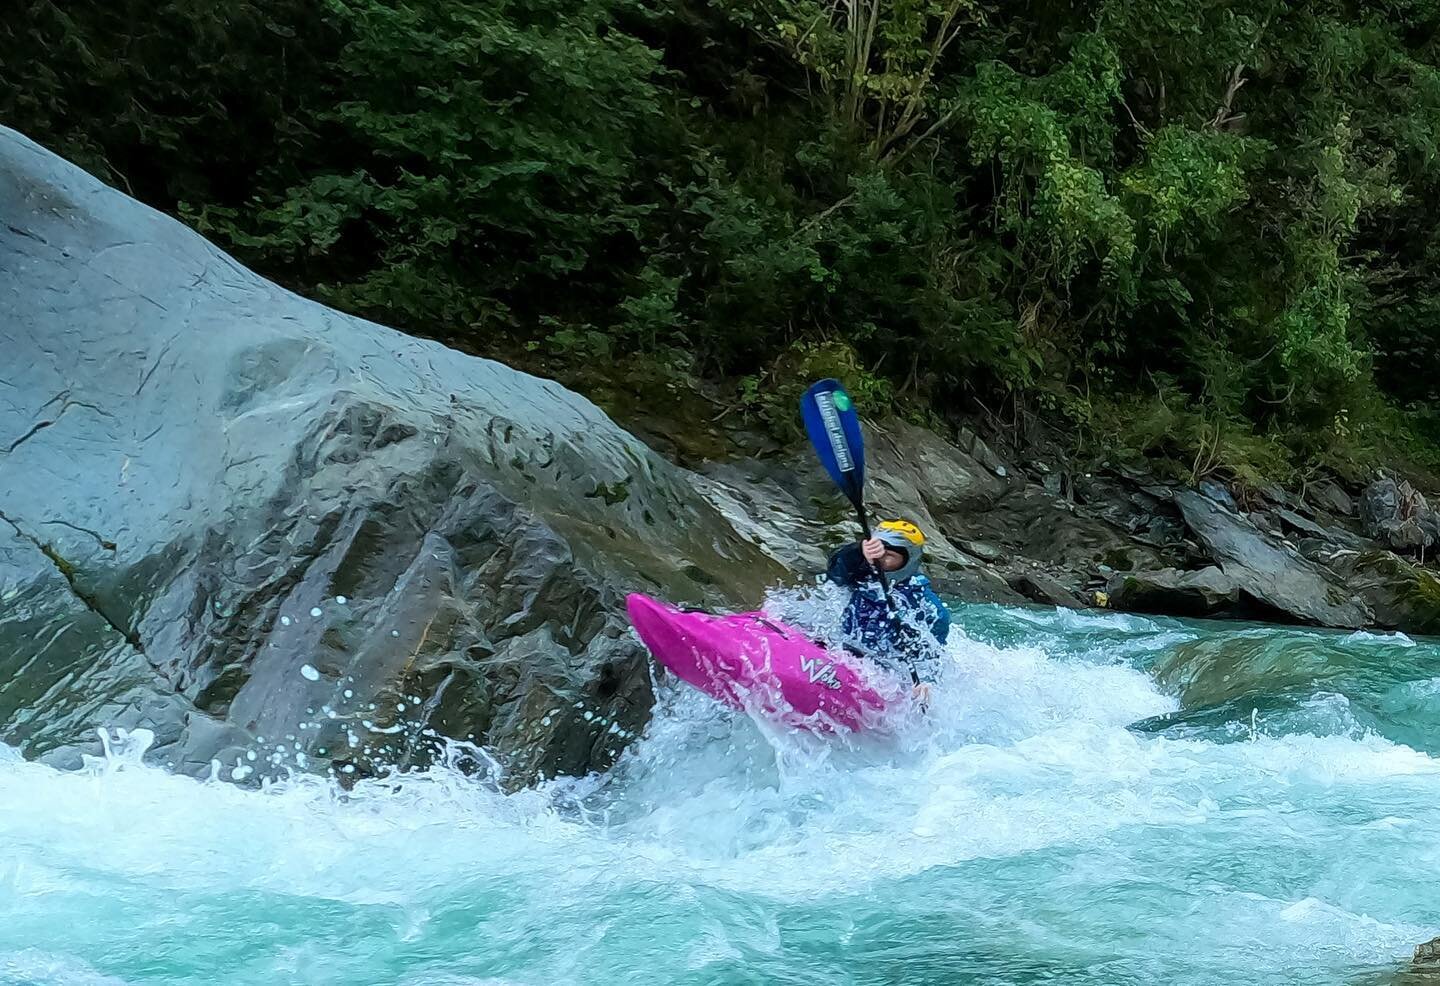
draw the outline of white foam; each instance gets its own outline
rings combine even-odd
[[[1359,630],[1351,633],[1344,638],[1345,643],[1360,644],[1381,644],[1409,648],[1416,647],[1415,641],[1403,632],[1397,631],[1389,633],[1377,633],[1369,631]]]

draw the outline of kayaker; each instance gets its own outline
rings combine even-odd
[[[925,536],[915,524],[905,520],[891,520],[881,523],[869,539],[842,547],[830,556],[827,574],[828,580],[853,590],[842,619],[842,630],[847,646],[886,666],[893,666],[897,660],[914,669],[923,682],[931,680],[939,646],[946,642],[950,627],[950,612],[921,571]],[[900,619],[899,628],[889,612],[876,572],[877,567],[888,575],[891,597]]]

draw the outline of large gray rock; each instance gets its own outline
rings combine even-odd
[[[1114,577],[1106,587],[1110,606],[1120,610],[1164,614],[1195,616],[1215,614],[1231,609],[1239,602],[1240,590],[1237,581],[1214,566],[1197,571],[1178,571],[1173,569],[1124,573]]]
[[[910,498],[921,501],[932,515],[941,518],[971,511],[988,509],[1013,489],[1023,485],[1023,479],[1014,468],[1007,468],[979,439],[971,438],[971,447],[982,451],[983,460],[927,430],[900,419],[890,419],[870,429],[867,451],[875,484],[882,490],[891,484],[904,485]]]
[[[1252,522],[1194,491],[1176,491],[1173,498],[1189,528],[1244,594],[1266,607],[1305,623],[1352,628],[1370,625],[1375,618],[1369,608],[1328,577],[1326,571],[1278,539],[1259,530]]]
[[[97,748],[95,726],[148,727],[157,733],[156,757],[197,772],[216,760],[256,776],[302,762],[354,772],[425,760],[434,734],[477,740],[494,750],[518,778],[604,767],[649,713],[647,660],[623,621],[622,592],[633,587],[698,602],[752,601],[781,572],[695,491],[692,476],[661,461],[588,402],[556,385],[311,303],[257,276],[186,228],[116,192],[13,132],[0,129],[0,742],[64,765]]]
[[[1305,500],[1314,507],[1340,516],[1349,517],[1355,514],[1355,503],[1347,492],[1332,480],[1321,479],[1307,485],[1304,492]]]
[[[1406,482],[1386,477],[1373,483],[1364,490],[1360,498],[1359,515],[1366,535],[1397,551],[1420,552],[1431,548],[1440,538],[1440,519],[1429,505],[1425,497]]]
[[[1396,521],[1400,517],[1401,501],[1399,485],[1393,478],[1384,477],[1369,485],[1361,494],[1360,503],[1360,518],[1368,533],[1378,528],[1379,525]]]

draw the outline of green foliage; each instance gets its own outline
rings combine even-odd
[[[1293,479],[1297,474],[1293,455],[1280,435],[1256,433],[1251,424],[1210,403],[1196,405],[1171,385],[1163,385],[1154,395],[1101,400],[1095,407],[1091,435],[1094,453],[1168,470],[1173,478],[1193,484],[1209,476],[1221,476],[1245,486],[1257,487],[1273,481]]]
[[[162,0],[146,5],[51,0],[12,0],[0,22],[0,122],[16,128],[144,200],[172,209],[180,199],[228,203],[242,198],[269,161],[290,162],[309,137],[295,117],[296,107],[318,88],[336,56],[340,40],[309,0],[235,0],[222,4],[198,0]]]
[[[895,410],[896,395],[892,383],[860,364],[855,352],[847,343],[832,341],[823,343],[797,343],[781,354],[763,373],[748,375],[739,379],[737,405],[749,416],[763,423],[775,434],[789,438],[798,438],[801,433],[798,411],[800,399],[809,384],[819,379],[834,378],[842,380],[858,407],[868,414],[876,415]]]
[[[1440,434],[1440,300],[1440,95],[1440,8],[1426,1],[1158,0],[1003,5],[981,0],[713,0],[242,0],[222,5],[176,0],[138,7],[87,0],[22,0],[0,26],[0,117],[157,206],[180,214],[272,277],[352,311],[583,381],[619,406],[626,398],[597,381],[603,367],[643,368],[648,393],[695,373],[730,382],[743,413],[783,431],[793,428],[793,396],[815,375],[842,375],[866,406],[929,410],[1003,398],[1068,417],[1095,444],[1253,482],[1320,464],[1356,469],[1384,449],[1423,463]]]
[[[294,270],[312,269],[328,300],[430,332],[436,324],[472,330],[497,316],[527,310],[557,317],[619,300],[593,276],[615,253],[637,256],[640,222],[652,206],[636,200],[636,189],[649,178],[645,158],[652,131],[663,128],[656,52],[613,26],[616,5],[545,0],[396,4],[375,0],[329,0],[330,15],[346,34],[328,100],[315,113],[317,129],[326,136],[304,181],[232,219],[231,238]],[[348,275],[342,280],[323,277],[339,258]],[[653,321],[653,302],[634,302]]]
[[[1175,238],[1217,234],[1229,211],[1245,202],[1250,197],[1245,175],[1251,142],[1225,133],[1190,130],[1170,124],[1145,140],[1145,156],[1120,179],[1124,190],[1142,201],[1132,204],[1131,211],[1146,218],[1149,232],[1163,242]]]

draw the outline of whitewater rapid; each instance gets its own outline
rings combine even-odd
[[[0,746],[0,983],[71,984],[194,983],[678,983],[1387,982],[1416,943],[1440,933],[1440,760],[1387,734],[1374,709],[1404,709],[1397,736],[1440,713],[1440,646],[1380,635],[1354,639],[1278,628],[1228,628],[1118,616],[961,606],[930,716],[906,719],[893,734],[838,740],[771,731],[686,689],[661,682],[655,718],[611,773],[505,794],[482,757],[457,747],[447,765],[396,779],[361,781],[349,792],[327,779],[301,775],[259,791],[179,777],[139,762],[144,738],[115,738],[111,755],[71,774],[24,761]],[[1188,647],[1232,647],[1244,633],[1280,654],[1361,654],[1363,668],[1392,666],[1377,655],[1405,654],[1406,675],[1363,687],[1324,682],[1285,706],[1243,696],[1219,721],[1194,722],[1156,668]]]

